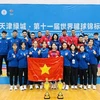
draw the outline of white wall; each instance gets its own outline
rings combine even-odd
[[[0,4],[100,4],[100,0],[0,0]]]

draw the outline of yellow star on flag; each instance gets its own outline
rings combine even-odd
[[[49,71],[51,67],[48,67],[45,63],[43,67],[40,67],[41,71],[42,71],[41,75],[47,73],[45,74],[49,74]]]

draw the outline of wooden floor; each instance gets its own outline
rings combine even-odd
[[[38,89],[37,91],[36,89],[30,90],[28,89],[25,91],[16,90],[15,92],[15,90],[11,91],[9,91],[9,85],[0,85],[0,100],[44,100],[44,96],[45,92],[44,88],[43,90]],[[77,90],[69,89],[68,91],[64,90],[62,90],[63,96],[64,94],[64,99],[62,100],[100,100],[100,85],[97,85],[97,90],[91,90],[93,89],[88,90],[78,89]],[[50,100],[57,100],[57,98],[56,98],[59,91],[57,90],[49,90],[50,96],[51,96]]]

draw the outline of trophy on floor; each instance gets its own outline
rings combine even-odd
[[[50,95],[48,91],[50,87],[50,85],[48,81],[48,78],[46,78],[46,82],[44,83],[44,87],[46,91],[45,96],[44,94],[44,99],[50,99]]]
[[[58,99],[64,99],[63,95],[61,91],[62,91],[63,83],[61,82],[61,78],[59,78],[58,86],[59,92],[57,98]]]

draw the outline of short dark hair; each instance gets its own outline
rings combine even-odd
[[[23,30],[22,33],[25,32],[27,33],[27,30]]]
[[[24,42],[21,42],[21,46],[23,43],[26,45],[26,43]]]
[[[66,31],[67,33],[67,30],[65,29],[63,29],[62,32]]]
[[[84,34],[84,36],[88,36],[88,34]]]
[[[94,42],[94,41],[91,37],[90,39],[89,37],[88,42],[91,40]]]
[[[83,35],[79,35],[79,39],[81,37],[83,37]]]
[[[17,32],[18,34],[18,31],[17,30],[13,30],[13,32]]]
[[[71,31],[76,29],[72,28]]]
[[[35,35],[35,32],[32,32],[30,33]]]
[[[99,35],[99,33],[97,32],[95,32],[94,35]]]
[[[7,32],[5,31],[3,31],[1,32],[7,34]]]
[[[38,31],[38,33],[40,32],[43,33],[41,31]]]

